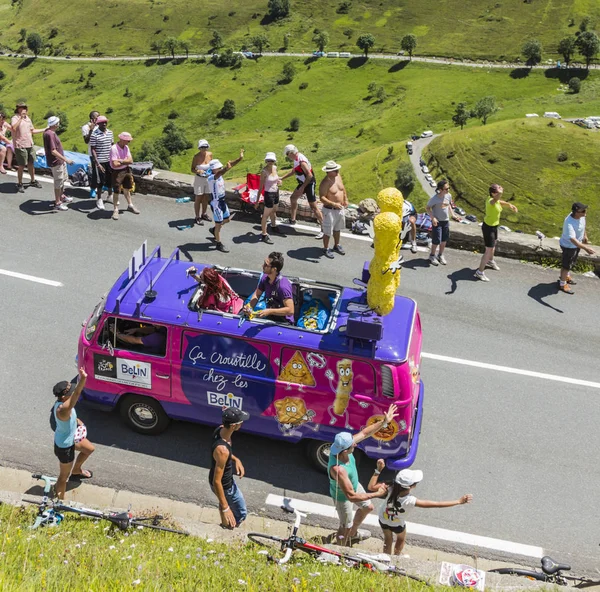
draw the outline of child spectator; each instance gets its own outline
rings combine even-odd
[[[435,508],[450,507],[470,503],[473,495],[467,494],[456,500],[448,501],[430,501],[418,499],[410,493],[423,478],[423,472],[419,470],[404,469],[398,472],[393,481],[388,483],[388,495],[379,512],[379,523],[384,533],[384,553],[391,554],[394,533],[396,537],[394,548],[394,555],[400,555],[404,547],[406,536],[405,514],[413,507],[428,508]],[[368,485],[368,491],[377,491],[381,485],[378,481],[378,477],[385,466],[384,460],[380,458],[377,462],[377,467]]]

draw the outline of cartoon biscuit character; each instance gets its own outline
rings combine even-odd
[[[392,420],[387,427],[381,429],[372,435],[373,438],[379,441],[384,442],[388,442],[392,440],[397,436],[399,432],[399,428],[398,423],[394,420]],[[370,417],[367,421],[367,427],[376,423],[384,419],[384,415],[375,415]]]
[[[348,359],[342,359],[337,362],[338,383],[337,384],[335,400],[333,406],[333,411],[336,415],[340,416],[344,414],[347,408],[352,390],[353,380],[352,361]]]
[[[303,399],[292,397],[286,397],[276,401],[274,403],[280,428],[284,435],[289,435],[293,428],[300,426],[311,421],[315,417],[315,412],[306,408],[306,405]]]
[[[299,351],[295,351],[295,352],[282,371],[278,378],[279,381],[307,386],[315,386],[316,383],[314,378],[308,365]]]

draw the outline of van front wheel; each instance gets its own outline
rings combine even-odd
[[[331,443],[314,440],[310,440],[307,442],[306,449],[307,455],[312,464],[321,472],[326,474],[327,472]]]
[[[160,404],[152,398],[133,395],[127,395],[120,405],[120,413],[121,417],[130,428],[139,433],[150,435],[156,435],[162,433],[168,426],[170,421]]]

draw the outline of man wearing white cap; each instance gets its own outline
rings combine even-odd
[[[447,501],[432,501],[417,499],[414,495],[410,495],[411,491],[424,479],[422,470],[403,469],[397,473],[393,481],[385,484],[389,487],[385,503],[381,505],[379,513],[379,523],[384,533],[384,553],[388,554],[392,552],[393,537],[395,533],[394,555],[400,555],[404,547],[406,536],[406,529],[405,518],[413,507],[428,508],[443,508],[466,504],[472,501],[472,494],[465,494],[459,499]],[[382,458],[377,460],[377,467],[368,485],[369,491],[375,492],[380,491],[381,484],[378,480],[378,476],[385,467],[385,462]]]
[[[129,148],[129,144],[133,139],[131,134],[127,132],[123,132],[118,135],[119,140],[111,147],[110,154],[110,164],[112,171],[113,201],[113,209],[112,220],[119,220],[119,195],[121,190],[128,204],[127,210],[135,214],[140,214],[139,210],[132,204],[131,191],[133,187],[133,176],[131,173],[130,165],[134,162]]]
[[[337,534],[337,543],[347,545],[358,540],[363,540],[371,536],[368,531],[358,530],[366,516],[375,509],[369,500],[376,498],[385,497],[388,489],[386,484],[381,484],[375,492],[367,493],[359,482],[356,464],[353,454],[356,445],[385,427],[397,416],[397,405],[391,404],[383,419],[367,427],[353,435],[348,432],[341,432],[337,434],[331,447],[328,465],[328,472],[330,484],[330,494],[333,499],[340,522]],[[353,504],[359,508],[353,518]]]
[[[204,221],[210,221],[207,211],[211,193],[207,175],[209,164],[213,157],[212,153],[208,150],[210,147],[209,142],[205,139],[201,139],[198,143],[199,152],[194,155],[191,167],[191,172],[195,175],[194,182],[194,193],[195,199],[194,203],[195,223],[199,225],[203,225]],[[200,212],[200,206],[202,206],[202,212]]]
[[[331,259],[334,259],[334,251],[345,256],[345,252],[340,243],[340,236],[341,232],[345,227],[345,209],[348,205],[348,200],[346,191],[340,173],[341,165],[330,159],[322,169],[327,175],[320,184],[319,191],[320,199],[323,205],[323,220],[322,224],[323,238],[325,256]],[[333,235],[334,241],[334,248],[329,248],[330,237]]]
[[[64,195],[64,188],[65,184],[68,179],[67,164],[73,164],[73,161],[65,157],[63,147],[61,141],[56,132],[60,123],[60,119],[56,116],[51,116],[47,121],[48,126],[43,135],[43,142],[47,165],[51,170],[54,182],[54,192],[55,200],[54,209],[57,211],[63,211],[68,209],[66,203],[72,202],[74,198]]]
[[[217,159],[211,160],[209,164],[208,179],[211,195],[211,209],[213,213],[214,227],[209,228],[209,232],[214,236],[217,250],[226,253],[230,251],[221,241],[221,230],[222,226],[230,221],[230,213],[226,201],[226,193],[223,175],[242,160],[244,155],[244,150],[242,147],[239,158],[233,161],[228,161],[225,166]]]
[[[280,178],[282,181],[295,174],[298,185],[292,193],[290,197],[291,210],[290,214],[289,225],[296,225],[296,219],[298,200],[304,194],[320,226],[322,226],[323,217],[321,212],[317,205],[316,190],[316,182],[311,164],[305,155],[299,152],[296,146],[289,144],[284,149],[284,156],[293,161],[293,169]],[[323,235],[322,230],[316,236],[317,239],[322,239]]]

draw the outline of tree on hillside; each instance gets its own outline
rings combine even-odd
[[[596,33],[592,31],[585,31],[578,36],[577,43],[578,51],[586,60],[586,68],[588,69],[591,62],[600,50],[600,39]]]
[[[394,183],[397,189],[399,189],[406,197],[413,189],[416,181],[413,166],[408,162],[401,162],[396,171],[396,178]]]
[[[250,43],[256,50],[261,55],[264,49],[270,46],[269,40],[265,34],[261,33],[250,38]]]
[[[27,37],[26,44],[30,51],[32,51],[35,57],[37,57],[41,51],[43,47],[43,41],[41,37],[38,33],[30,33]]]
[[[532,39],[525,42],[522,48],[522,53],[526,60],[529,65],[532,66],[540,62],[542,57],[542,46],[539,40]]]
[[[498,107],[496,103],[495,97],[491,96],[487,96],[479,100],[476,104],[471,115],[481,120],[482,124],[485,125],[489,117],[498,111]]]
[[[69,122],[67,113],[63,111],[59,110],[49,109],[44,116],[44,119],[47,119],[52,116],[56,116],[59,117],[60,121],[59,125],[56,131],[57,134],[60,135],[65,132],[68,128]]]
[[[325,48],[329,42],[329,34],[325,31],[320,31],[317,33],[315,33],[312,39],[313,43],[315,43],[319,51],[323,52]]]
[[[217,31],[213,31],[213,34],[210,43],[210,45],[213,50],[213,51],[217,51],[223,47],[224,45],[224,41],[222,35]]]
[[[175,59],[175,53],[179,46],[179,42],[177,38],[173,37],[168,37],[164,42],[164,47],[167,52],[171,53],[173,59]]]
[[[581,88],[581,79],[577,77],[574,77],[569,80],[568,84],[569,88],[573,94],[577,94],[580,92]]]
[[[284,18],[288,16],[290,11],[290,5],[289,0],[269,0],[268,5],[268,10],[267,15],[273,20],[278,20]]]
[[[562,56],[565,63],[569,65],[577,47],[577,38],[574,36],[569,36],[562,39],[559,43],[557,49],[558,53]]]
[[[228,119],[234,119],[236,114],[236,110],[235,103],[232,99],[226,99],[218,115],[219,118]]]
[[[188,140],[183,132],[174,122],[170,121],[163,127],[163,133],[162,144],[167,149],[170,154],[178,154],[185,151],[193,146],[192,142]]]
[[[186,57],[187,60],[189,58],[190,44],[188,41],[180,41],[179,44],[181,50],[185,51]]]
[[[152,52],[156,52],[158,57],[158,61],[161,58],[162,44],[160,41],[153,41],[151,44],[150,48]]]
[[[591,27],[591,22],[592,20],[590,16],[585,16],[580,23],[579,27],[579,31],[582,33],[588,31]]]
[[[461,102],[456,107],[454,115],[452,116],[452,120],[456,126],[460,126],[461,131],[471,117],[471,110],[467,108],[467,103]]]
[[[356,44],[364,53],[366,58],[368,57],[368,53],[371,48],[375,45],[375,39],[372,34],[368,33],[369,34],[363,34],[358,37]]]
[[[401,49],[409,54],[411,61],[414,52],[417,46],[417,38],[414,34],[409,34],[404,36],[401,40]]]
[[[291,82],[294,78],[296,74],[296,67],[292,62],[288,62],[284,64],[282,71],[282,82],[287,83]]]

